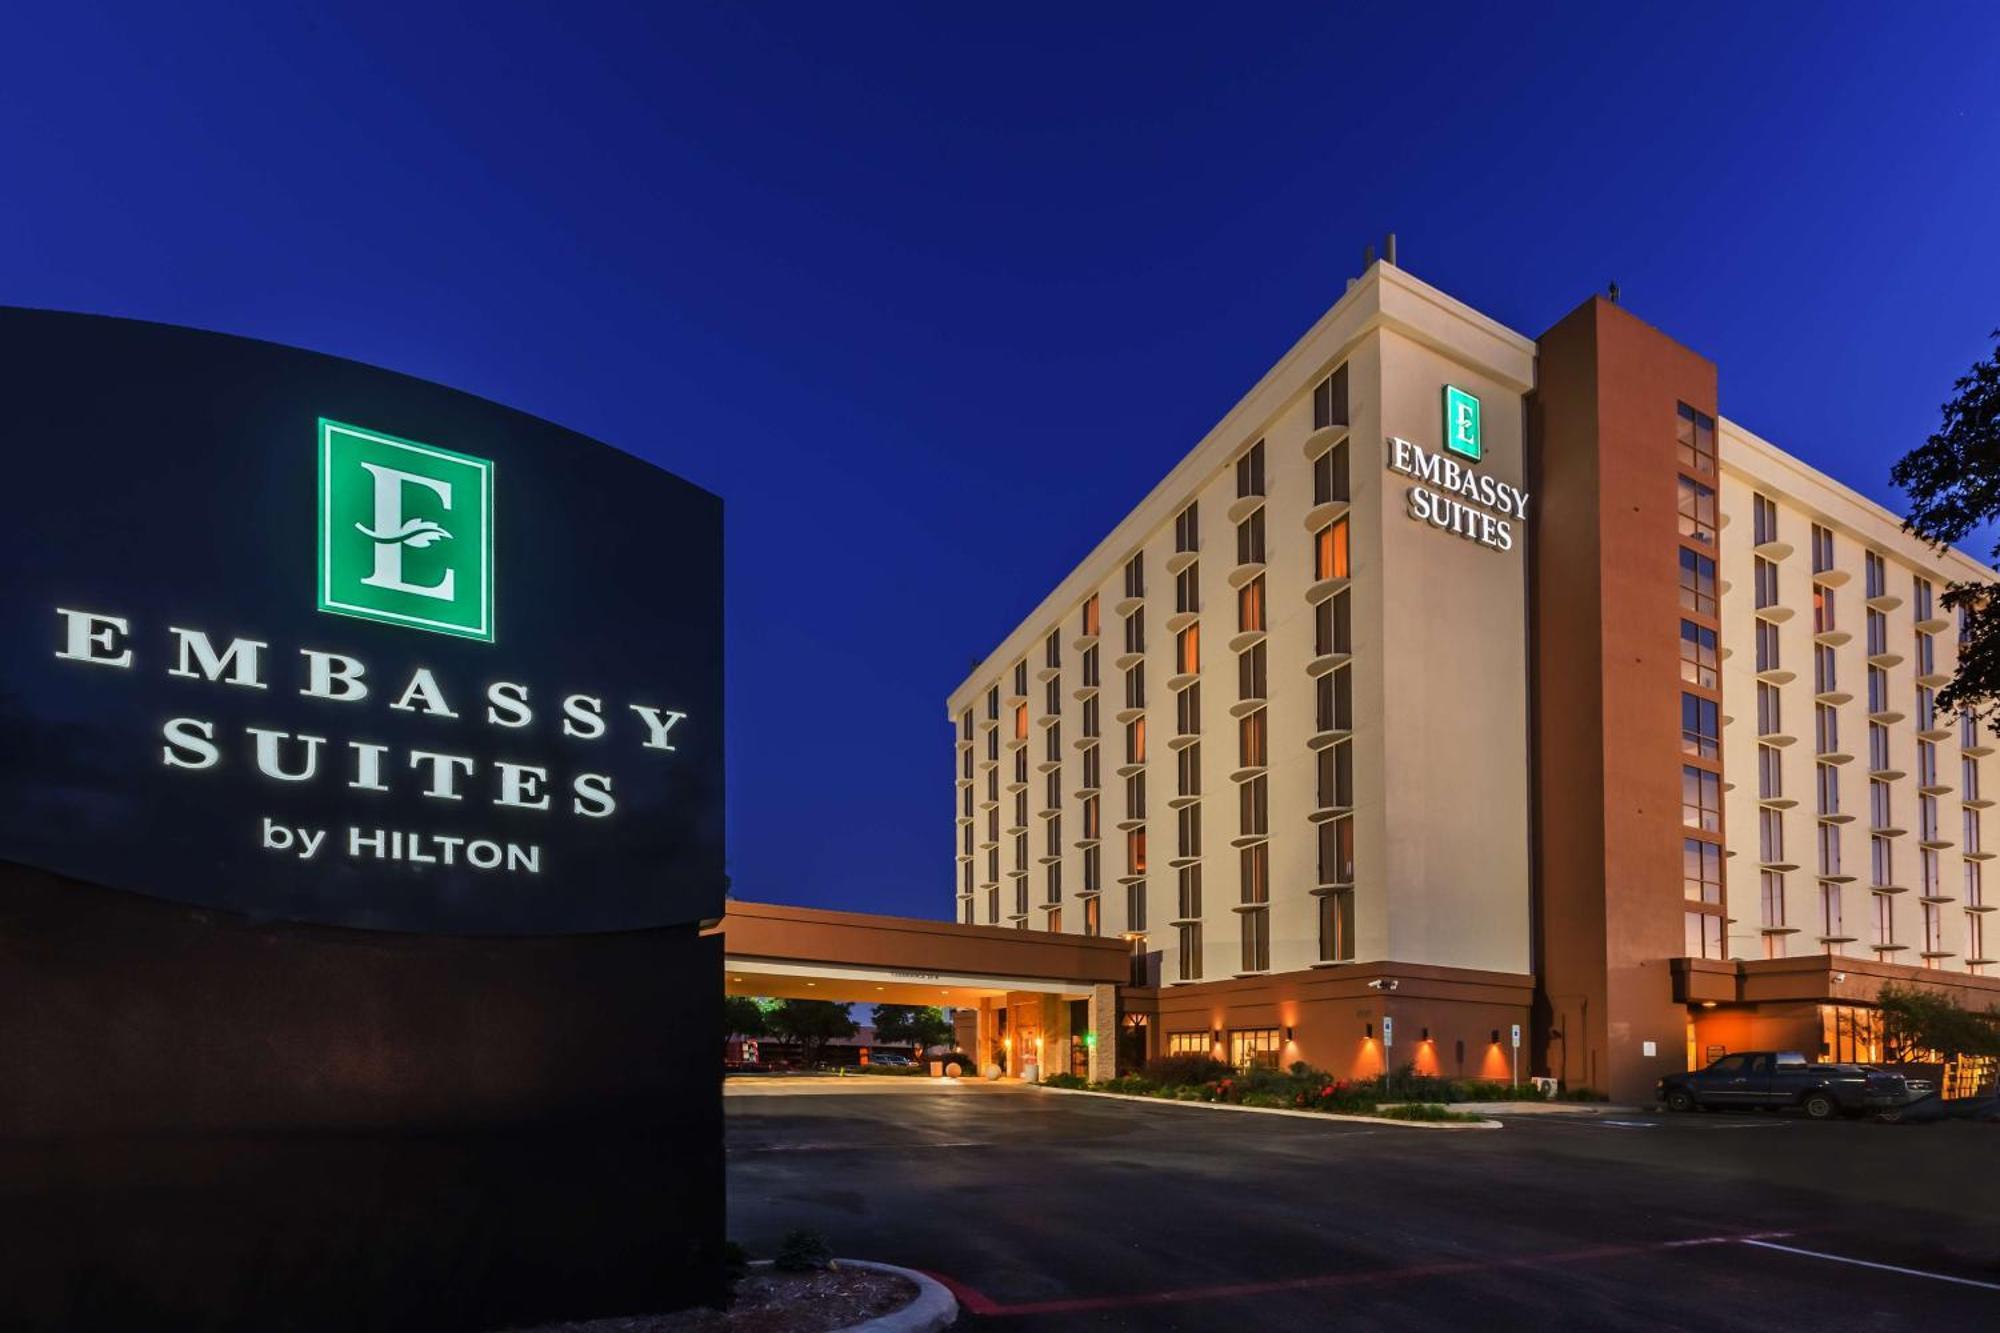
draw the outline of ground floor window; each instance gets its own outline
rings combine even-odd
[[[1230,1063],[1238,1069],[1262,1068],[1277,1069],[1281,1049],[1280,1030],[1276,1028],[1233,1030],[1230,1034]]]
[[[1685,913],[1685,931],[1684,948],[1686,956],[1696,958],[1722,958],[1724,954],[1724,918],[1720,913],[1690,910]]]
[[[1194,1055],[1201,1056],[1211,1054],[1211,1036],[1207,1031],[1182,1031],[1167,1033],[1167,1055]]]
[[[1852,1006],[1823,1004],[1819,1006],[1822,1029],[1822,1056],[1829,1061],[1870,1063],[1882,1060],[1879,1014],[1875,1009]]]

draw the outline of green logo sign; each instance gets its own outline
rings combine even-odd
[[[1454,386],[1446,385],[1444,389],[1445,443],[1448,449],[1476,461],[1482,457],[1480,425],[1480,402],[1478,398]]]
[[[492,642],[493,638],[493,462],[321,418],[319,422],[318,605],[322,611]]]

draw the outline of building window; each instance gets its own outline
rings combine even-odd
[[[1230,1063],[1239,1070],[1248,1070],[1252,1068],[1277,1069],[1281,1051],[1280,1030],[1276,1028],[1237,1030],[1230,1032]],[[1246,970],[1262,970],[1246,966]],[[1246,958],[1250,955],[1246,945]]]
[[[1266,557],[1264,508],[1259,507],[1237,523],[1237,556],[1239,565],[1262,564]]]
[[[1344,440],[1319,456],[1313,461],[1314,505],[1346,502],[1350,499],[1348,476],[1348,446]]]
[[[1144,607],[1136,609],[1126,617],[1124,633],[1125,649],[1126,653],[1143,653],[1145,649]]]
[[[1124,568],[1124,597],[1129,598],[1143,598],[1145,589],[1144,577],[1143,552],[1135,554],[1129,558]]]
[[[1713,473],[1715,469],[1715,423],[1713,418],[1682,403],[1678,405],[1678,461],[1682,468],[1699,473]]]
[[[1239,722],[1239,768],[1262,768],[1268,764],[1265,710],[1260,708],[1244,716]]]
[[[1238,498],[1244,498],[1265,495],[1265,443],[1260,440],[1236,460],[1236,491]]]
[[[1269,908],[1257,908],[1240,913],[1241,931],[1241,970],[1246,973],[1266,971],[1269,967]]]
[[[1706,689],[1718,688],[1718,659],[1716,631],[1684,619],[1680,623],[1681,679]]]
[[[1239,831],[1242,836],[1268,835],[1268,809],[1267,776],[1260,774],[1243,782],[1239,787],[1240,822]]]
[[[1719,751],[1719,708],[1717,702],[1684,692],[1682,699],[1682,752],[1702,758],[1715,759]]]
[[[1200,776],[1200,745],[1198,741],[1181,748],[1176,755],[1178,785],[1177,794],[1183,796],[1198,795],[1201,789]]]
[[[1176,673],[1185,675],[1199,673],[1199,624],[1191,624],[1179,631],[1176,636]]]
[[[1767,682],[1759,681],[1757,686],[1758,736],[1774,736],[1782,734],[1781,696],[1777,687]]]
[[[1263,904],[1269,902],[1269,843],[1259,842],[1242,848],[1240,857],[1241,889],[1240,901],[1245,904]]]
[[[1059,861],[1052,861],[1045,868],[1045,901],[1051,904],[1060,903],[1062,894],[1061,875],[1062,866]]]
[[[1756,748],[1758,752],[1758,795],[1760,800],[1776,800],[1783,798],[1782,761],[1780,748],[1774,746],[1760,745]]]
[[[1200,805],[1187,805],[1176,811],[1178,857],[1183,858],[1197,858],[1202,855]]]
[[[1176,694],[1176,716],[1178,734],[1189,735],[1197,733],[1201,730],[1200,711],[1200,681],[1195,681]]]
[[[1821,883],[1820,887],[1820,924],[1822,940],[1829,944],[1829,952],[1838,952],[1838,945],[1842,939],[1842,898],[1839,884],[1833,883]]]
[[[1965,917],[1967,947],[1965,956],[1968,970],[1978,974],[1986,964],[1991,961],[1985,951],[1984,938],[1984,916],[1978,913],[1966,912]]]
[[[1098,648],[1094,645],[1085,650],[1082,660],[1082,686],[1089,688],[1095,688],[1101,684]]]
[[[1867,683],[1868,709],[1871,714],[1882,714],[1888,712],[1887,692],[1888,688],[1886,671],[1882,667],[1870,665],[1867,669]]]
[[[1867,653],[1871,658],[1886,655],[1887,623],[1885,613],[1871,608],[1865,614],[1865,636]]]
[[[1099,598],[1094,593],[1083,604],[1081,615],[1081,634],[1085,636],[1097,636],[1100,631]]]
[[[1267,650],[1264,643],[1258,642],[1239,655],[1239,700],[1255,700],[1267,697]]]
[[[1710,545],[1714,544],[1716,528],[1716,494],[1713,488],[1684,476],[1679,478],[1679,532],[1682,537],[1695,542]]]
[[[1100,808],[1098,796],[1094,792],[1083,798],[1081,805],[1083,839],[1088,840],[1095,840],[1101,837]]]
[[[1831,755],[1839,753],[1838,736],[1838,714],[1830,704],[1815,704],[1815,728],[1816,754]]]
[[[1831,571],[1834,566],[1834,541],[1832,531],[1815,523],[1811,528],[1811,545],[1812,571],[1816,574]]]
[[[1684,896],[1688,901],[1719,906],[1722,901],[1722,849],[1720,844],[1695,838],[1683,838],[1683,862]]]
[[[1687,911],[1685,915],[1685,930],[1684,949],[1689,957],[1721,959],[1724,955],[1724,918],[1717,912]]]
[[[1127,831],[1127,873],[1133,875],[1144,874],[1147,870],[1147,849],[1146,832],[1143,828]]]
[[[1817,763],[1816,767],[1817,795],[1817,814],[1824,819],[1840,814],[1840,804],[1838,784],[1838,768],[1832,763]]]
[[[1313,424],[1315,430],[1348,424],[1347,366],[1341,365],[1316,386],[1313,392]]]
[[[1318,809],[1344,809],[1352,806],[1352,744],[1346,740],[1322,748],[1316,752],[1316,788]]]
[[[1756,556],[1753,560],[1754,589],[1755,597],[1754,604],[1757,609],[1775,608],[1779,603],[1778,580],[1778,567],[1775,562]]]
[[[1318,929],[1319,961],[1326,962],[1350,961],[1355,957],[1354,935],[1354,895],[1350,890],[1321,894],[1318,899]]]
[[[1872,599],[1886,595],[1886,563],[1882,555],[1873,551],[1869,551],[1864,554],[1865,586],[1865,597]]]
[[[1925,966],[1935,966],[1937,956],[1944,953],[1941,924],[1941,913],[1937,904],[1928,902],[1919,902],[1923,939],[1923,951]]]
[[[1816,586],[1813,591],[1814,634],[1826,634],[1834,632],[1837,627],[1835,588]]]
[[[1126,929],[1133,932],[1140,932],[1147,929],[1147,887],[1144,882],[1127,885],[1127,906]]]
[[[1318,872],[1320,885],[1351,886],[1355,881],[1354,827],[1352,817],[1342,816],[1318,823]]]
[[[1823,694],[1835,692],[1837,688],[1836,659],[1833,649],[1826,644],[1815,645],[1814,656],[1814,668],[1815,692]]]
[[[1315,606],[1315,656],[1345,655],[1351,651],[1350,620],[1350,594],[1343,589]]]
[[[1766,929],[1781,929],[1785,927],[1786,919],[1785,913],[1784,876],[1778,872],[1766,871],[1760,875],[1760,898],[1761,924]]]
[[[1818,827],[1818,842],[1819,874],[1824,877],[1832,878],[1841,876],[1841,844],[1838,825],[1830,823],[1822,823]]]
[[[1780,642],[1777,624],[1768,620],[1758,619],[1755,623],[1756,670],[1760,672],[1774,671],[1781,668]]]
[[[1933,586],[1930,580],[1920,576],[1913,576],[1914,605],[1913,610],[1914,619],[1919,622],[1928,621],[1934,619],[1933,594]]]
[[[1101,918],[1100,899],[1093,896],[1083,900],[1083,933],[1087,936],[1095,937],[1101,935]]]
[[[1891,897],[1887,894],[1879,893],[1873,895],[1874,911],[1871,943],[1874,948],[1886,950],[1895,945],[1894,922]]]
[[[1935,674],[1935,636],[1919,630],[1915,636],[1916,657],[1914,671],[1917,676],[1927,676]]]
[[[1869,785],[1870,827],[1879,830],[1891,828],[1891,787],[1887,781],[1871,778]]]
[[[1314,580],[1350,577],[1349,533],[1348,519],[1343,516],[1316,533],[1314,548]]]
[[[1210,1057],[1214,1054],[1210,1033],[1203,1031],[1173,1032],[1168,1034],[1168,1042],[1167,1053],[1171,1055],[1192,1055]]]
[[[1145,772],[1130,774],[1126,779],[1126,810],[1128,819],[1143,819],[1146,813],[1145,788]]]
[[[1870,769],[1876,772],[1890,772],[1888,731],[1884,724],[1872,722],[1868,725],[1869,739]]]
[[[1193,614],[1199,612],[1199,565],[1198,561],[1187,566],[1176,575],[1175,590],[1175,604],[1177,614]]]
[[[1698,615],[1713,617],[1716,613],[1716,577],[1714,560],[1687,547],[1680,547],[1679,552],[1681,607]]]
[[[1871,837],[1871,886],[1881,888],[1896,888],[1893,859],[1893,840],[1887,836],[1874,833]]]
[[[1753,541],[1756,546],[1778,541],[1778,510],[1775,502],[1761,494],[1754,494],[1753,499]]]
[[[1178,874],[1178,917],[1183,920],[1197,920],[1202,914],[1202,867],[1199,863],[1181,867]]]
[[[1720,832],[1721,815],[1720,804],[1720,780],[1718,774],[1689,765],[1683,765],[1683,822],[1688,827],[1707,832]]]
[[[1759,813],[1759,838],[1760,860],[1767,865],[1784,864],[1784,828],[1781,813],[1774,809],[1760,809]]]
[[[1060,908],[1050,908],[1045,913],[1045,930],[1051,933],[1062,933],[1062,912]]]
[[[1146,758],[1145,733],[1145,718],[1135,718],[1126,725],[1125,738],[1125,763],[1130,764],[1144,763]]]
[[[1198,502],[1190,504],[1177,515],[1175,523],[1175,549],[1177,553],[1193,552],[1199,550]]]
[[[1265,580],[1261,574],[1247,582],[1238,590],[1238,616],[1239,632],[1263,631],[1266,627],[1264,601]]]

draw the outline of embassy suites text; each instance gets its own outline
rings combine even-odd
[[[160,763],[169,768],[198,771],[247,762],[264,778],[287,784],[338,783],[356,792],[387,792],[411,783],[423,797],[443,802],[483,801],[493,806],[592,820],[609,819],[619,810],[614,780],[609,773],[581,770],[553,776],[548,766],[507,760],[488,763],[443,749],[396,747],[360,738],[341,741],[299,731],[245,725],[236,737],[222,735],[213,720],[185,715],[166,718],[161,727]],[[496,679],[471,695],[449,688],[426,666],[387,681],[374,678],[363,661],[343,653],[302,648],[293,659],[289,682],[303,698],[360,706],[384,699],[389,710],[516,730],[530,728],[545,709],[564,737],[583,742],[625,741],[643,751],[674,752],[673,733],[686,714],[644,702],[608,708],[604,698],[573,692],[543,702],[526,683]],[[444,865],[539,870],[539,850],[469,837],[356,827],[347,830],[343,849],[351,856]],[[159,643],[167,675],[249,690],[270,690],[274,665],[268,642],[235,637],[220,646],[204,631],[169,625]],[[144,657],[127,617],[60,607],[59,660],[124,671],[140,668]],[[262,846],[313,861],[328,848],[326,830],[293,828],[266,817],[262,822]]]

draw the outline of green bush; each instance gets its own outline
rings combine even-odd
[[[1157,1057],[1147,1062],[1142,1071],[1143,1077],[1155,1086],[1172,1087],[1204,1085],[1228,1078],[1233,1073],[1229,1065],[1208,1056],[1183,1054]]]
[[[1289,1098],[1278,1092],[1272,1091],[1249,1090],[1242,1093],[1240,1097],[1240,1104],[1246,1106],[1274,1108],[1290,1108]]]
[[[832,1254],[825,1240],[818,1232],[803,1227],[787,1232],[774,1259],[774,1267],[784,1272],[803,1272],[825,1270],[831,1261]]]
[[[1142,1077],[1134,1075],[1124,1075],[1102,1083],[1089,1085],[1097,1090],[1132,1095],[1149,1096],[1160,1095],[1161,1089],[1155,1084]]]
[[[1089,1081],[1077,1075],[1066,1073],[1059,1073],[1048,1077],[1042,1081],[1045,1086],[1063,1089],[1084,1090],[1091,1088]]]

